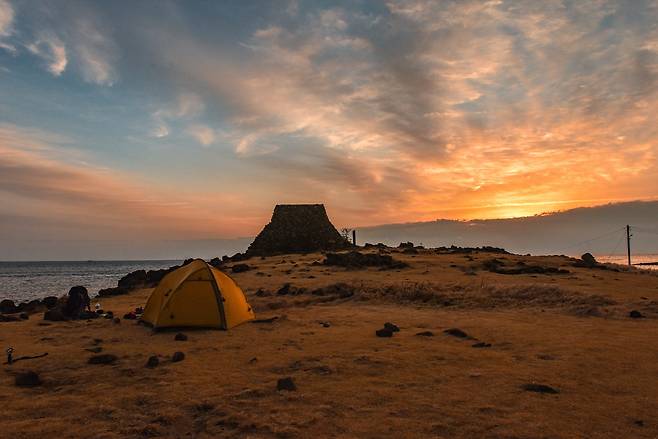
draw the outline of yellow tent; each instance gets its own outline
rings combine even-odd
[[[254,319],[254,314],[239,286],[228,276],[200,259],[198,259],[168,274],[162,279],[149,298],[144,310],[142,321],[151,324],[154,328],[175,327],[208,327],[228,329],[247,321]]]

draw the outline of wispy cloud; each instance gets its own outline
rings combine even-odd
[[[68,63],[67,52],[65,45],[58,37],[52,35],[48,36],[43,36],[33,42],[28,44],[26,47],[31,53],[43,59],[46,64],[47,70],[55,76],[60,76],[66,69]]]
[[[5,40],[14,33],[14,27],[13,25],[15,13],[13,8],[8,0],[0,0],[0,48],[4,49],[13,53],[17,50],[14,45]]]
[[[188,127],[187,132],[194,138],[203,146],[209,146],[215,142],[216,138],[215,130],[205,125],[199,124],[195,124]]]
[[[135,175],[107,168],[90,163],[88,155],[72,148],[69,140],[55,134],[2,123],[0,127],[0,191],[3,195],[4,209],[17,217],[48,217],[51,223],[70,224],[67,233],[71,236],[85,234],[105,239],[162,237],[172,233],[176,236],[190,238],[238,234],[241,228],[256,226],[245,222],[249,216],[235,217],[235,211],[250,212],[240,200],[228,195],[162,191]],[[7,225],[6,234],[21,224]],[[202,212],[198,207],[206,205]]]

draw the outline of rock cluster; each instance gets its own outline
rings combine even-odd
[[[107,297],[127,294],[134,289],[143,288],[151,288],[157,286],[160,281],[169,273],[183,266],[188,264],[194,260],[190,258],[185,260],[182,265],[175,265],[165,269],[151,270],[137,270],[126,275],[119,280],[116,287],[107,288],[99,290],[98,295],[100,297]]]
[[[248,248],[246,255],[251,256],[265,256],[278,254],[299,253],[327,250],[337,250],[351,247],[350,243],[340,235],[328,218],[324,205],[320,204],[301,204],[297,205],[276,205],[270,223],[266,225]]]
[[[327,253],[326,258],[323,263],[324,265],[344,267],[350,269],[359,269],[367,267],[380,267],[383,269],[399,269],[409,266],[405,263],[394,259],[390,255],[371,253],[362,253],[355,251],[351,251],[346,253]]]
[[[16,305],[14,301],[7,299],[0,301],[0,313],[4,314],[23,313],[33,313],[42,311],[53,308],[57,305],[59,299],[53,296],[49,296],[41,300],[37,299],[29,301],[22,302]]]

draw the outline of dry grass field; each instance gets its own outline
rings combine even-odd
[[[390,256],[409,264],[409,268],[382,270],[377,267],[354,269],[321,265],[322,254],[290,255],[246,260],[252,269],[232,276],[244,289],[260,320],[275,317],[272,321],[247,323],[230,330],[183,330],[189,339],[175,342],[175,332],[155,332],[131,320],[44,322],[39,313],[22,322],[0,323],[0,347],[14,346],[16,356],[49,353],[44,357],[4,365],[0,377],[1,437],[16,438],[222,437],[283,438],[378,438],[383,437],[438,438],[658,438],[658,275],[637,270],[608,270],[573,267],[573,260],[563,257],[532,257],[483,253],[443,254],[421,249],[417,255],[393,251]],[[144,304],[151,290],[139,290],[130,294],[102,300],[102,307],[119,316]],[[498,274],[485,269],[495,257],[503,267],[542,266],[569,271],[549,274]],[[43,385],[27,388],[15,386],[15,375],[28,370],[38,372]],[[93,349],[119,357],[112,365],[88,364]],[[389,339],[374,336],[386,321],[401,328]],[[277,380],[291,376],[297,390],[277,390]],[[148,357],[159,355],[159,367],[145,368]],[[538,392],[529,384],[550,386],[556,393]],[[457,337],[443,331],[456,327],[469,337]],[[170,361],[176,350],[186,354],[183,362]],[[645,318],[630,319],[629,311],[639,310]],[[286,282],[291,285],[286,294],[276,294]]]

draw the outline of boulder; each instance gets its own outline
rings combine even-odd
[[[98,296],[101,297],[109,297],[128,294],[129,290],[123,287],[111,287],[113,288],[108,288],[102,289],[98,291]]]
[[[8,299],[3,299],[5,300],[0,301],[0,313],[14,313],[18,311],[17,307],[13,301]]]
[[[581,261],[587,266],[593,267],[594,266],[598,265],[598,263],[595,258],[591,253],[586,253],[581,256]]]
[[[641,312],[636,310],[631,310],[628,317],[636,319],[643,318],[644,316]]]
[[[129,290],[134,289],[141,287],[145,285],[147,281],[147,275],[145,270],[137,270],[126,275],[119,280],[117,286],[121,288],[124,288]]]
[[[456,328],[451,328],[443,331],[445,334],[453,336],[459,338],[469,338],[469,335],[460,329]]]
[[[17,307],[17,311],[20,312],[34,313],[35,312],[42,311],[44,308],[44,306],[40,300],[35,299],[28,302],[24,302],[20,303]]]
[[[185,359],[185,355],[183,352],[177,351],[179,352],[175,352],[172,356],[172,360],[171,361],[175,363],[175,362],[179,362],[184,360]]]
[[[51,309],[57,306],[59,298],[55,296],[47,296],[41,300],[41,302],[47,309]]]
[[[166,269],[150,270],[146,272],[146,282],[145,282],[147,286],[157,286],[162,279],[170,272],[179,267],[177,266]]]
[[[534,383],[524,384],[521,388],[526,391],[538,393],[553,394],[558,394],[559,390],[553,388],[547,385]]]
[[[159,359],[158,357],[154,355],[149,357],[145,366],[145,367],[150,368],[154,368],[158,366],[159,364]]]
[[[16,315],[8,315],[0,314],[0,322],[17,322],[21,320],[20,318],[15,316]]]
[[[383,329],[376,330],[375,334],[376,334],[377,337],[388,338],[392,337],[393,336],[393,332],[392,330],[387,328],[383,328]]]
[[[388,329],[393,332],[399,332],[400,330],[398,326],[392,323],[388,322],[387,322],[385,323],[384,324],[384,328],[387,329]]]
[[[277,390],[280,391],[296,391],[297,389],[292,377],[286,377],[277,380]]]
[[[188,340],[188,336],[186,334],[182,333],[177,333],[175,336],[174,340],[177,341],[186,341]]]
[[[218,258],[219,257],[214,257],[209,261],[209,265],[213,266],[214,267],[220,267],[222,264],[223,263],[222,259]]]
[[[236,264],[231,267],[232,274],[233,273],[240,273],[245,272],[250,270],[252,268],[247,264],[242,263],[240,264]]]
[[[278,254],[297,253],[304,253],[316,251],[345,249],[352,247],[348,240],[342,237],[329,220],[324,205],[320,204],[298,204],[294,205],[276,205],[270,223],[265,226],[249,247],[246,253],[247,256],[266,256]]]

